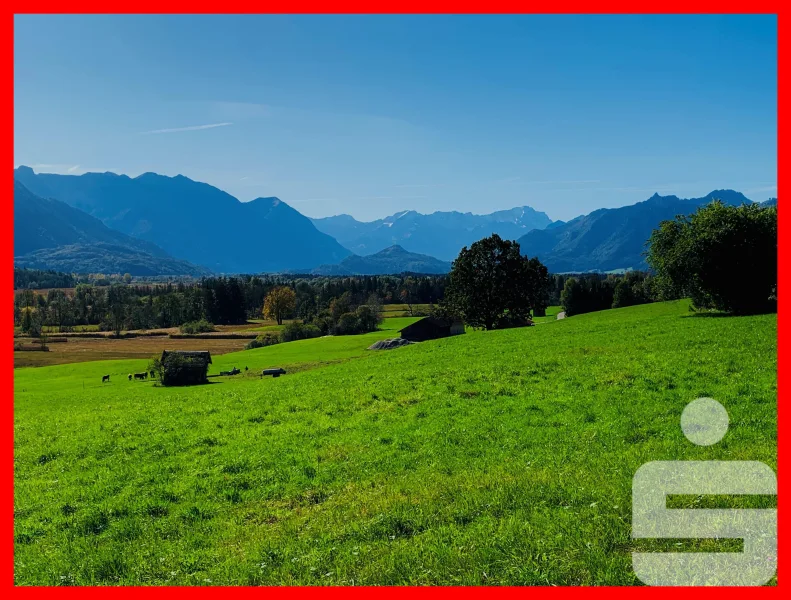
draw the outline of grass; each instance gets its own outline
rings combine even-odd
[[[559,314],[562,310],[562,306],[549,306],[546,310],[546,316],[542,317],[534,317],[533,320],[536,324],[556,321],[558,312]]]
[[[280,379],[218,378],[222,383],[183,389],[161,388],[142,382],[99,383],[101,374],[138,371],[142,361],[101,362],[15,370],[15,583],[21,585],[119,584],[504,584],[615,585],[636,583],[630,564],[631,478],[639,466],[651,460],[682,459],[761,460],[776,468],[776,316],[705,318],[691,316],[684,301],[592,313],[529,328],[467,334],[383,352],[362,349],[375,335],[316,339],[216,357],[212,372],[234,366],[292,366]],[[678,421],[685,404],[702,395],[718,399],[729,411],[731,426],[722,443],[696,448],[682,436]]]
[[[216,339],[208,337],[197,339],[173,339],[163,336],[121,339],[69,337],[66,343],[50,344],[48,352],[30,351],[14,351],[14,368],[45,366],[117,359],[138,359],[136,371],[144,370],[150,356],[160,354],[164,350],[209,350],[213,357],[243,350],[249,339]],[[399,336],[398,331],[418,318],[400,317],[384,319],[379,331],[363,336],[348,336],[330,344],[328,358],[335,360],[332,355],[337,351],[354,350],[351,354],[343,354],[343,358],[356,355],[379,339]],[[245,332],[268,330],[273,331],[280,330],[283,326],[252,326],[217,326],[218,333]],[[303,346],[290,347],[282,352],[292,364],[302,362]],[[112,365],[100,367],[108,369],[109,374],[124,377],[130,371],[125,367],[120,371]],[[321,362],[323,349],[316,355],[316,362]],[[16,338],[30,346],[32,340]],[[172,328],[164,331],[177,333],[177,329]],[[328,344],[323,342],[318,345],[323,348]],[[246,353],[240,356],[250,356]]]

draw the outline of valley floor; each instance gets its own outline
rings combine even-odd
[[[173,389],[124,380],[127,373],[144,369],[146,360],[103,361],[15,370],[15,582],[19,585],[125,584],[245,585],[274,584],[616,585],[637,583],[631,569],[631,481],[636,470],[647,461],[686,459],[760,460],[776,468],[777,426],[776,315],[725,317],[693,315],[684,301],[585,314],[528,328],[469,334],[378,352],[364,350],[376,339],[393,336],[391,332],[309,340],[216,356],[210,372],[247,366],[251,371],[237,378],[213,378],[211,385]],[[680,431],[679,418],[685,404],[704,395],[720,401],[730,413],[730,432],[715,447],[692,446]],[[257,369],[284,365],[289,374],[276,379],[253,376]],[[103,374],[111,374],[111,385],[99,383]]]

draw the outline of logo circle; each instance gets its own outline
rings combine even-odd
[[[687,405],[681,414],[681,428],[687,439],[695,445],[706,446],[715,444],[721,440],[727,432],[729,424],[729,417],[725,408],[717,401],[711,398],[698,398]]]

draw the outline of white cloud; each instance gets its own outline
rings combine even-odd
[[[221,122],[223,123],[218,123],[184,127],[178,128],[170,128],[141,132],[141,135],[158,134],[171,133],[202,130],[233,125],[233,122]]]
[[[73,173],[79,169],[80,165],[75,165],[67,169],[68,174],[69,173]]]

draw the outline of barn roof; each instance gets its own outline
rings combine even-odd
[[[448,319],[443,319],[429,316],[421,319],[400,330],[399,332],[403,332],[411,329],[415,329],[427,327],[431,327],[444,328],[452,326],[456,322]]]
[[[164,362],[165,358],[170,354],[180,355],[189,358],[200,358],[204,360],[208,364],[212,364],[212,360],[209,351],[191,351],[175,350],[167,351],[169,350],[164,350],[161,357],[161,361]]]

